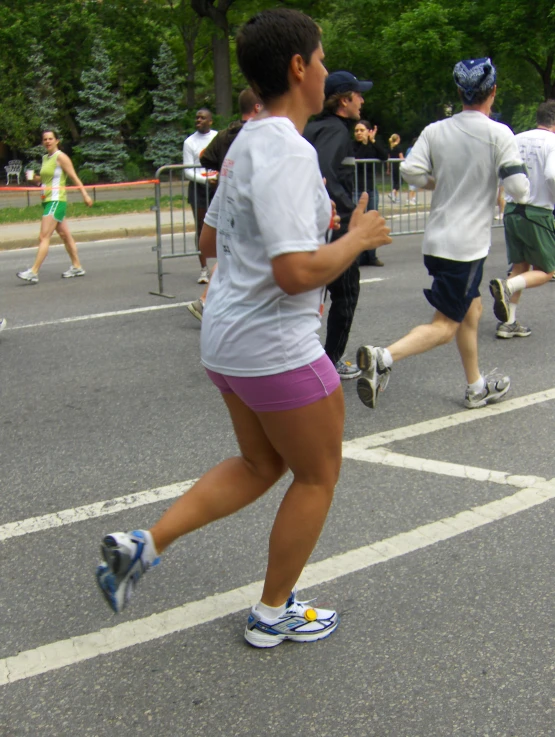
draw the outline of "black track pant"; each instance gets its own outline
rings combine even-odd
[[[325,348],[326,353],[334,364],[338,362],[345,352],[354,315],[358,300],[360,288],[359,282],[360,276],[358,264],[355,262],[339,277],[327,286],[331,303],[328,315]]]

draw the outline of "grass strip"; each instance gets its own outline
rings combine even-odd
[[[94,203],[92,207],[88,207],[82,202],[68,203],[67,212],[67,218],[76,218],[106,216],[130,213],[150,212],[155,203],[154,197],[140,199],[103,201]],[[11,207],[0,208],[0,225],[25,222],[39,221],[42,216],[42,205],[38,204],[23,208]],[[171,203],[174,209],[181,208],[183,204],[183,198],[173,197]],[[164,209],[170,209],[170,196],[162,196],[160,206]],[[185,198],[185,205],[189,204]]]

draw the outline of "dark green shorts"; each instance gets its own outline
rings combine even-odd
[[[66,214],[67,202],[63,201],[52,201],[43,203],[43,217],[51,216],[58,222],[62,222]]]
[[[555,220],[552,211],[542,208],[529,205],[521,205],[507,202],[504,215],[505,237],[507,249],[508,261],[512,264],[525,262],[547,273],[555,272]]]

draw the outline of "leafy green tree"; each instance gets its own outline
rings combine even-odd
[[[183,44],[184,51],[186,97],[186,107],[191,110],[196,106],[196,99],[197,67],[202,64],[210,48],[201,36],[201,29],[203,25],[203,19],[192,9],[190,0],[160,0],[162,9],[166,14],[166,18],[176,29]]]
[[[29,112],[35,126],[35,139],[40,140],[41,132],[47,129],[53,129],[60,134],[60,122],[56,99],[52,81],[52,71],[50,67],[45,61],[43,50],[34,39],[30,50],[29,63],[30,71],[27,77],[27,92],[29,103]],[[29,159],[29,163],[35,170],[39,169],[44,150],[41,144],[29,147],[25,152]]]
[[[152,70],[159,85],[152,91],[153,104],[154,108],[151,118],[154,124],[154,129],[148,137],[148,143],[145,158],[152,161],[156,169],[165,164],[179,163],[182,155],[183,133],[180,125],[181,113],[177,102],[180,98],[179,79],[176,61],[168,44],[164,42],[161,46],[159,55],[154,64]]]
[[[232,109],[230,52],[230,30],[228,12],[235,0],[218,0],[217,5],[215,0],[191,0],[191,7],[201,17],[207,17],[213,22],[215,29],[212,38],[212,47],[214,67],[214,78],[216,105],[216,113],[225,116],[231,115]]]
[[[97,39],[92,47],[91,66],[83,71],[81,75],[82,88],[78,94],[82,103],[78,108],[77,119],[82,131],[82,138],[80,144],[76,149],[83,158],[82,168],[89,169],[97,175],[113,182],[123,181],[123,167],[128,157],[121,135],[121,125],[125,117],[125,111],[119,95],[114,89],[111,79],[111,68],[110,59],[101,40]]]

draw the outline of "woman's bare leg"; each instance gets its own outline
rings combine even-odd
[[[339,388],[326,398],[296,410],[259,415],[265,431],[273,446],[284,459],[294,475],[293,481],[281,503],[270,535],[268,565],[261,601],[268,606],[277,607],[285,602],[298,579],[317,542],[326,519],[340,471],[344,417],[343,389]]]
[[[65,218],[63,221],[57,223],[56,230],[63,242],[72,264],[75,268],[82,268],[78,254],[77,246]]]
[[[160,553],[178,538],[211,522],[229,515],[250,504],[266,492],[287,471],[287,466],[266,436],[257,415],[234,394],[222,394],[230,413],[239,445],[241,455],[221,462],[205,474],[181,497],[174,503],[150,530],[157,550]]]
[[[58,224],[56,220],[50,215],[42,217],[39,238],[39,244],[38,249],[34,263],[31,270],[36,274],[38,274],[42,264],[47,256],[50,244],[51,237]]]

